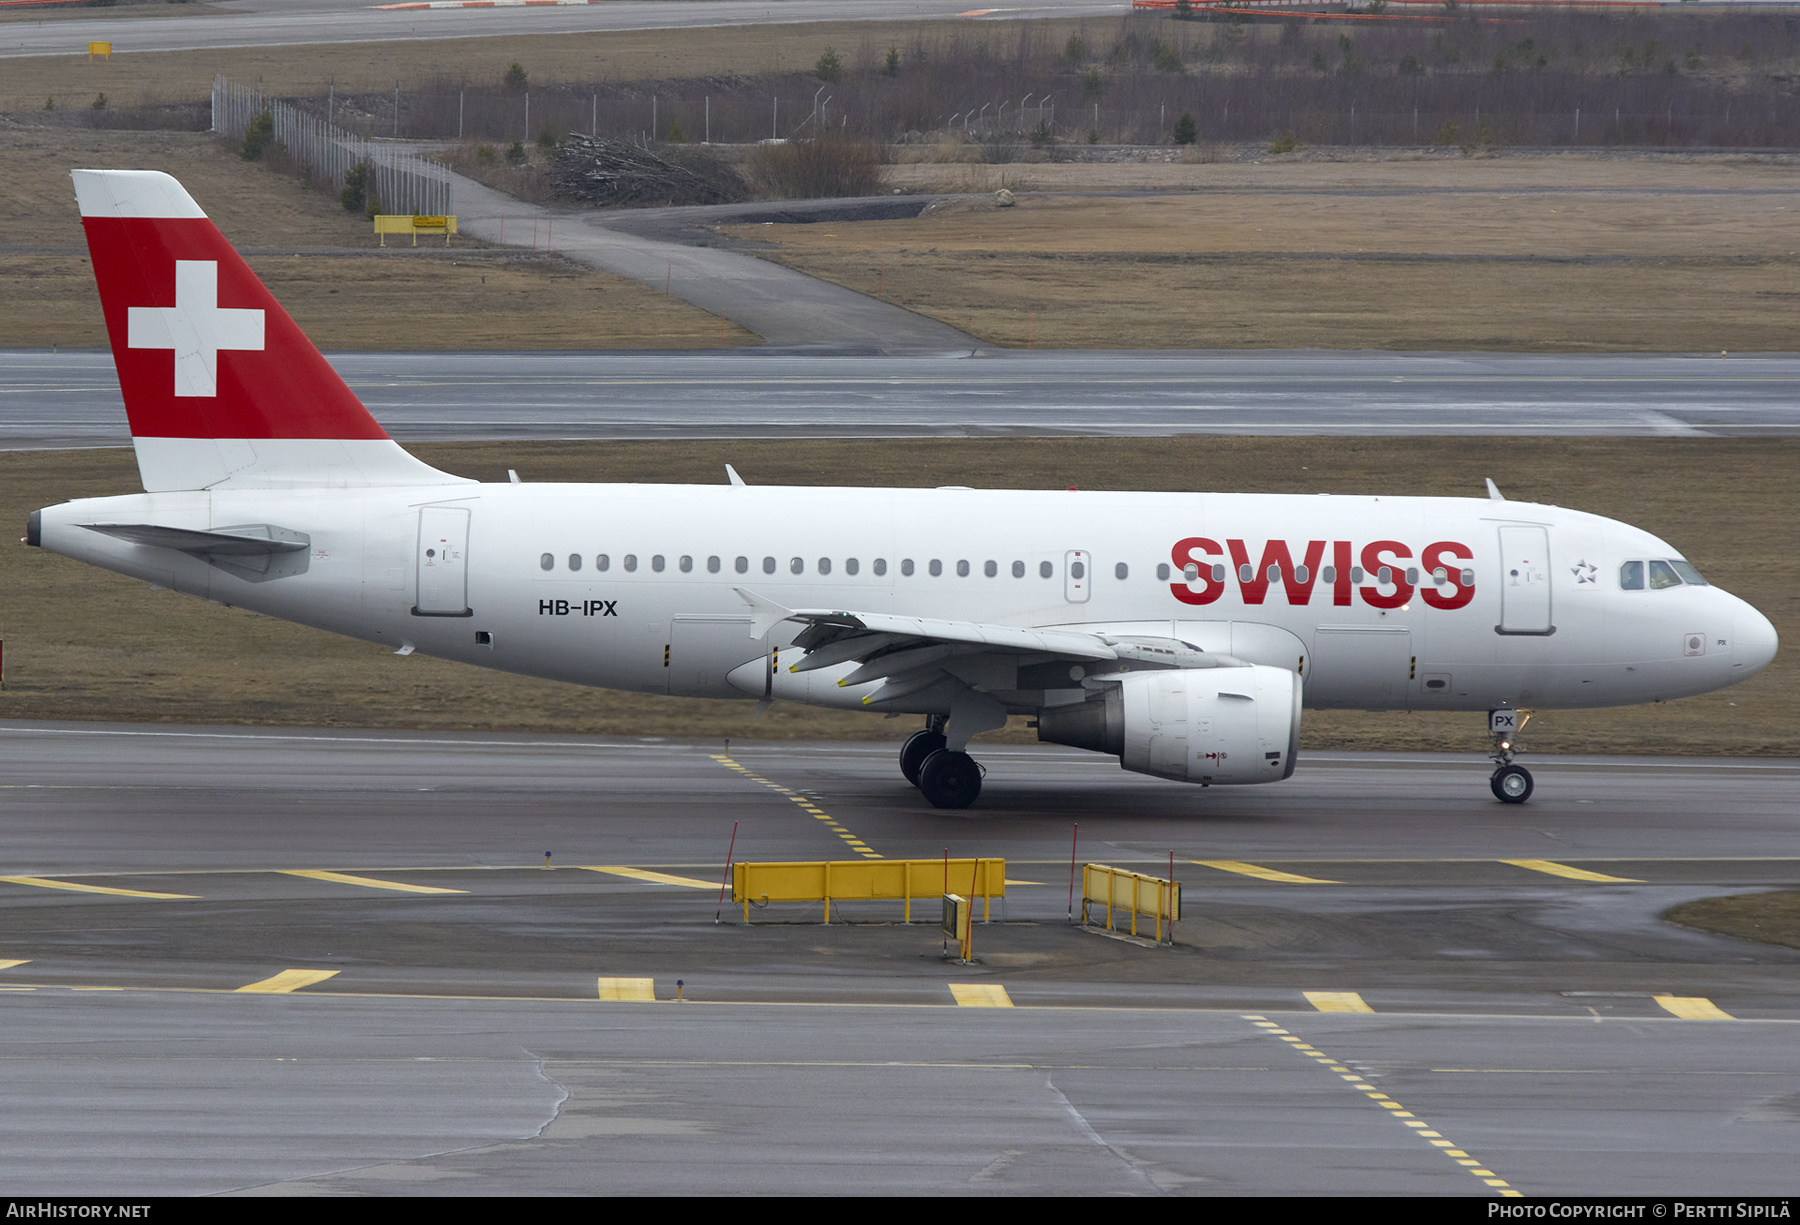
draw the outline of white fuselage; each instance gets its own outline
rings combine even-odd
[[[76,501],[41,511],[43,547],[190,594],[401,648],[504,670],[609,688],[708,697],[779,697],[855,708],[875,685],[836,686],[849,667],[790,674],[792,622],[755,637],[743,589],[789,608],[837,608],[1023,627],[1071,627],[1183,640],[1203,651],[1301,672],[1308,707],[1471,710],[1624,705],[1698,694],[1743,680],[1770,661],[1777,641],[1770,623],[1746,603],[1711,585],[1624,589],[1623,564],[1682,556],[1663,541],[1622,523],[1556,507],[1494,500],[1206,494],[692,486],[518,484],[158,493]],[[305,534],[311,544],[279,573],[256,577],[171,548],[128,542],[82,524],[148,524],[205,531],[262,523]],[[1078,669],[1037,667],[1029,657],[987,660],[982,677],[963,677],[1017,713],[1080,699]]]

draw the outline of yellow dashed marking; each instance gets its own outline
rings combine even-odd
[[[746,777],[788,797],[794,803],[808,813],[824,823],[842,838],[861,856],[868,859],[884,858],[864,842],[846,831],[837,821],[806,797],[794,794],[792,790],[781,786],[748,770],[724,755],[709,754],[712,759],[728,768],[738,771]]]
[[[326,970],[287,969],[271,977],[236,989],[240,993],[285,994],[326,980],[337,975],[340,971]]]
[[[990,1007],[1009,1008],[1015,1007],[1004,987],[997,984],[971,984],[955,983],[950,985],[950,990],[957,1005],[965,1007]]]
[[[650,978],[599,977],[597,981],[598,987],[598,999],[602,1001],[643,1002],[655,1002],[654,980]]]
[[[30,959],[0,959],[0,970],[9,969],[21,965],[28,964]]]
[[[334,883],[386,890],[425,894],[462,894],[467,891],[453,889],[397,882],[323,870],[280,870],[282,874]]]
[[[1655,1002],[1671,1014],[1682,1019],[1705,1020],[1732,1020],[1737,1019],[1720,1009],[1710,999],[1699,997],[1655,996]]]
[[[583,865],[582,869],[651,883],[712,890],[719,889],[719,881],[709,882],[699,879],[622,866]]]
[[[197,895],[191,895],[133,890],[120,888],[81,884],[27,876],[0,877],[3,882],[58,890],[154,899],[195,899]]]
[[[1547,860],[1531,859],[1514,859],[1498,861],[1509,865],[1573,880],[1606,883],[1643,883],[1632,878],[1625,878],[1594,872]]]
[[[1355,992],[1307,991],[1302,994],[1318,1011],[1332,1013],[1374,1013],[1373,1009]]]
[[[1308,877],[1239,861],[1227,860],[1206,861],[1196,860],[1190,862],[1219,870],[1270,881],[1288,883],[1312,883],[1333,884],[1338,882]]]
[[[1523,1194],[1471,1158],[1427,1122],[1416,1120],[1412,1113],[1385,1094],[1368,1088],[1364,1076],[1335,1065],[1331,1068],[1352,1088],[1363,1093],[1372,1103],[1388,1111],[1388,1117],[1401,1120],[1403,1125],[1433,1148],[1438,1149],[1473,1176],[1481,1177],[1486,1185],[1497,1189],[1501,1197],[1519,1197]],[[1306,997],[1323,1011],[1370,1011],[1354,993],[1308,993]],[[1314,996],[1339,997],[1346,995],[1362,1007],[1326,1009]],[[1242,1019],[1252,1022],[1267,1032],[1284,1033],[1260,1017],[1244,1014]],[[1317,1058],[1310,1046],[1298,1043],[1291,1048]],[[1302,1041],[1290,1037],[1282,1039],[1292,1044]],[[1711,1007],[1709,1000],[1699,1002]],[[1658,997],[1660,1001],[1675,997]]]

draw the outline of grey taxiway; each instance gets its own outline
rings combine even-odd
[[[804,1193],[1780,1194],[1789,1191],[1800,1132],[1800,952],[1708,935],[1660,920],[1668,906],[1703,896],[1795,886],[1800,761],[1538,761],[1539,792],[1524,810],[1493,803],[1478,757],[1316,754],[1276,787],[1202,791],[1122,773],[1110,760],[1060,749],[991,746],[981,806],[955,815],[931,809],[899,777],[890,747],[11,723],[0,727],[1,854],[0,1049],[13,1091],[0,1130],[13,1194]],[[761,908],[748,924],[718,889],[734,830],[739,861],[842,858],[836,826],[887,858],[1000,854],[1008,863],[1004,921],[976,927],[973,965],[954,964],[932,923],[902,924],[892,903]],[[1185,913],[1168,947],[1107,937],[1069,924],[1070,855],[1179,878]],[[602,998],[618,979],[649,983],[648,1000]]]
[[[804,352],[791,349],[680,354],[508,353],[337,353],[331,360],[384,426],[399,440],[1032,434],[1167,434],[1791,435],[1800,430],[1800,356],[1624,356],[1287,352],[1044,352],[965,350],[906,356]],[[0,449],[126,445],[130,439],[110,355],[102,351],[0,351]]]

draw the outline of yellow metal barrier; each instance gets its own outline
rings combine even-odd
[[[91,62],[95,57],[109,59],[112,52],[112,45],[110,41],[89,41],[88,46],[88,56]]]
[[[411,233],[414,247],[420,233],[444,233],[448,246],[450,235],[458,233],[456,216],[392,215],[378,214],[374,218],[374,231],[380,238],[380,245],[385,246],[385,237],[389,234]]]
[[[1138,915],[1153,915],[1156,920],[1156,939],[1160,942],[1163,937],[1163,922],[1166,918],[1171,925],[1180,918],[1180,886],[1177,882],[1098,864],[1084,864],[1083,877],[1082,922],[1088,924],[1090,905],[1104,905],[1106,909],[1105,927],[1114,931],[1114,911],[1122,910],[1130,913],[1130,935],[1138,935]]]
[[[822,901],[825,905],[825,921],[829,922],[831,901],[864,900],[901,900],[905,904],[904,921],[910,922],[912,899],[939,898],[952,891],[983,902],[983,921],[988,919],[991,899],[1005,897],[1005,860],[996,858],[947,860],[939,859],[748,863],[733,864],[733,903],[743,905],[744,922],[748,923],[750,906],[776,901]]]

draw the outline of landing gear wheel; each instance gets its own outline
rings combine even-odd
[[[930,729],[921,729],[908,738],[904,743],[900,753],[900,768],[907,781],[914,786],[920,786],[920,770],[925,760],[934,753],[945,748],[946,738],[940,733]]]
[[[1491,790],[1497,799],[1507,804],[1520,804],[1528,800],[1534,789],[1533,779],[1529,771],[1519,765],[1506,765],[1495,771],[1490,780]]]
[[[930,803],[938,808],[957,809],[968,807],[978,796],[982,786],[982,771],[978,764],[966,753],[940,749],[926,758],[919,771],[918,787]]]

